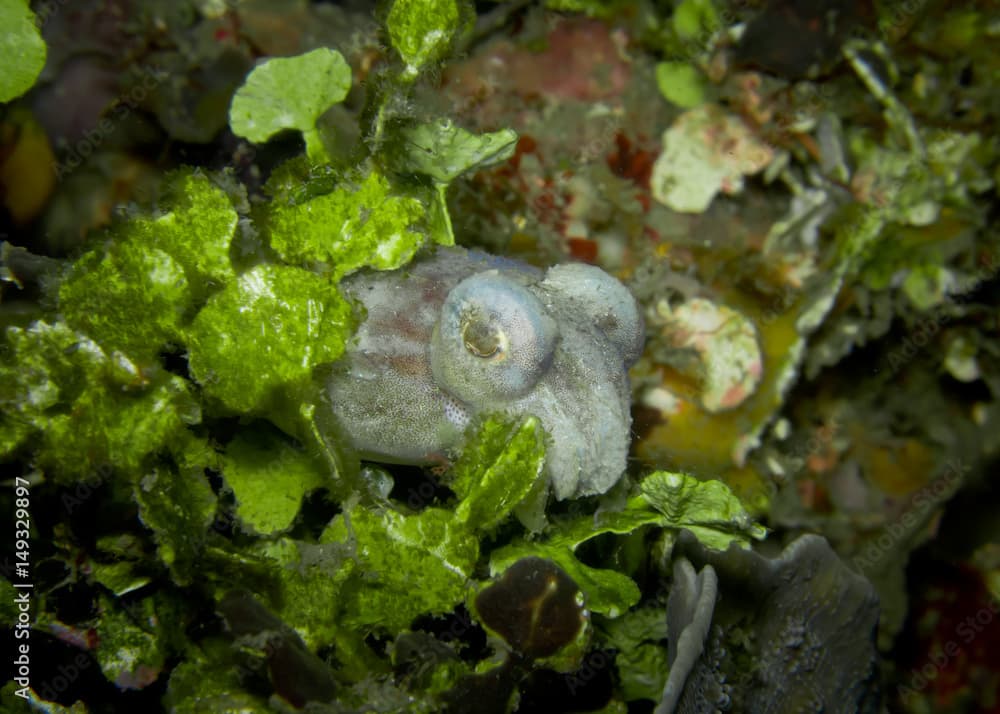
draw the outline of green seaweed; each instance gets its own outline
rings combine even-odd
[[[662,528],[690,530],[703,544],[715,549],[724,550],[733,542],[748,548],[752,539],[761,540],[766,537],[766,528],[754,522],[740,501],[723,482],[715,480],[703,481],[687,474],[658,471],[644,478],[640,485],[640,494],[630,501],[627,510],[641,510],[652,509],[663,517],[657,522]]]
[[[669,672],[667,648],[662,644],[667,638],[666,606],[661,603],[636,608],[616,619],[601,619],[596,626],[599,637],[610,647],[616,650],[615,663],[621,683],[622,698],[626,701],[641,699],[659,701]]]
[[[353,326],[351,307],[327,279],[301,268],[278,265],[259,265],[246,272],[210,298],[185,332],[185,341],[190,347],[189,359],[192,373],[208,394],[235,411],[246,412],[265,409],[275,393],[309,379],[314,366],[334,360],[341,355]]]
[[[140,689],[159,675],[167,660],[184,641],[177,606],[167,596],[147,597],[124,605],[119,601],[103,596],[98,600],[102,615],[95,628],[98,641],[94,657],[106,678],[123,690]]]
[[[478,531],[488,531],[500,524],[518,504],[527,498],[540,478],[544,464],[544,446],[542,442],[542,428],[537,418],[527,417],[518,424],[512,426],[501,420],[487,420],[456,461],[450,484],[461,500],[455,510],[457,520]]]
[[[416,124],[399,130],[395,140],[397,144],[390,145],[389,161],[396,171],[419,174],[431,178],[435,183],[448,184],[466,172],[480,170],[504,161],[513,155],[518,136],[514,131],[507,129],[477,135],[466,130],[446,118],[436,122]]]
[[[343,56],[335,49],[319,48],[296,57],[271,58],[263,62],[254,69],[234,95],[229,114],[231,127],[234,133],[256,143],[263,143],[284,129],[295,129],[301,132],[305,141],[307,154],[314,163],[325,163],[330,159],[317,124],[322,114],[333,105],[344,100],[351,86],[351,71]]]
[[[674,30],[681,39],[692,40],[718,30],[721,25],[719,14],[711,0],[682,0],[676,7],[671,19]]]
[[[683,109],[689,109],[704,103],[706,99],[706,92],[704,76],[692,65],[684,62],[670,61],[657,64],[656,69],[656,78],[658,87],[664,98]]]
[[[27,329],[12,327],[6,331],[7,359],[0,367],[3,386],[4,417],[0,429],[2,451],[7,457],[30,440],[38,462],[52,479],[70,482],[111,467],[132,475],[140,469],[148,455],[165,446],[200,419],[200,408],[185,380],[158,369],[141,370],[121,354],[106,354],[96,343],[62,323],[35,322]]]
[[[207,292],[232,279],[235,274],[230,259],[230,250],[239,217],[227,192],[201,171],[181,169],[168,176],[164,181],[165,209],[152,218],[137,214],[128,224],[129,239],[133,242],[165,252],[181,265],[197,299],[203,299]]]
[[[236,499],[236,512],[243,527],[249,532],[264,535],[271,535],[289,529],[298,513],[304,496],[309,492],[327,485],[330,477],[321,463],[304,451],[296,448],[273,432],[260,430],[253,432],[249,431],[239,433],[228,445],[220,459],[223,478]]]
[[[5,69],[0,75],[0,102],[6,102],[23,94],[34,85],[45,64],[47,49],[37,25],[37,18],[29,6],[28,0],[0,0],[0,61]]]
[[[59,289],[59,301],[68,324],[91,337],[106,350],[118,350],[146,361],[152,361],[163,346],[179,339],[185,314],[191,306],[191,296],[187,278],[181,265],[165,252],[132,242],[124,242],[93,250],[76,262]]]
[[[479,555],[480,534],[491,530],[508,517],[540,477],[544,454],[540,423],[533,417],[512,425],[497,419],[487,419],[467,446],[456,466],[454,486],[461,499],[454,508],[429,507],[416,514],[405,514],[388,507],[377,510],[358,505],[334,519],[321,538],[321,542],[355,544],[366,577],[356,581],[346,591],[345,621],[361,628],[376,626],[398,633],[421,613],[446,613],[463,602],[472,582]]]
[[[343,594],[344,622],[350,626],[364,628],[379,627],[394,633],[408,627],[413,619],[423,613],[441,614],[450,611],[463,600],[478,557],[478,541],[467,527],[456,519],[452,512],[438,508],[428,508],[418,514],[406,515],[389,509],[379,512],[359,506],[336,518],[321,538],[323,542],[346,544],[349,540],[355,540],[364,577],[355,579]]]
[[[165,180],[168,209],[154,217],[138,216],[122,227],[111,241],[93,249],[77,260],[59,285],[58,296],[61,312],[69,324],[85,333],[107,350],[120,350],[131,357],[150,363],[165,345],[182,341],[184,324],[193,308],[213,290],[235,276],[228,254],[238,218],[228,196],[204,175],[191,171],[180,171]]]
[[[266,699],[254,695],[242,688],[238,675],[239,671],[229,658],[210,659],[198,650],[194,650],[172,670],[163,704],[172,714],[200,714],[211,711],[221,711],[246,712],[250,714],[265,713],[273,711],[268,705]]]
[[[450,52],[456,36],[468,21],[470,14],[468,6],[463,0],[394,0],[386,18],[386,26],[393,48],[397,51],[405,66],[403,77],[407,79],[414,78],[426,67],[445,58]]]
[[[356,573],[353,546],[341,547],[337,544],[314,544],[286,537],[272,542],[262,542],[246,550],[245,556],[254,561],[263,581],[247,582],[267,595],[276,615],[293,628],[311,649],[333,645],[342,651],[341,659],[346,673],[357,678],[373,662],[379,662],[372,654],[365,655],[360,635],[352,635],[344,626],[344,586]],[[243,556],[231,555],[229,559]]]
[[[425,239],[425,233],[419,230],[426,213],[425,205],[418,199],[395,191],[387,178],[373,170],[356,183],[346,181],[330,192],[301,201],[276,202],[270,207],[269,228],[271,245],[285,261],[295,264],[325,264],[336,278],[366,266],[385,270],[399,267],[410,260]]]
[[[639,601],[640,589],[630,577],[614,570],[594,568],[577,559],[574,552],[580,545],[602,534],[625,535],[644,527],[651,526],[671,530],[688,529],[711,548],[724,549],[733,542],[748,546],[751,539],[763,539],[767,530],[755,523],[726,485],[718,481],[701,481],[685,474],[654,472],[640,482],[640,493],[631,498],[624,509],[580,517],[558,525],[544,541],[518,540],[493,552],[490,561],[491,574],[498,574],[523,557],[536,556],[553,560],[578,583],[588,606],[593,612],[617,618]]]
[[[134,497],[139,507],[139,518],[154,534],[159,559],[169,568],[175,582],[189,585],[197,576],[210,525],[214,519],[217,506],[216,498],[201,469],[190,468],[177,472],[160,467],[145,475],[134,487]]]

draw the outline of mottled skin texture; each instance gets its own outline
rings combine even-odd
[[[419,464],[440,462],[460,447],[465,429],[475,416],[488,413],[538,416],[549,435],[546,466],[554,493],[559,499],[606,492],[625,470],[630,430],[630,398],[626,369],[641,353],[644,335],[642,320],[632,295],[616,280],[597,268],[583,265],[558,265],[545,272],[518,262],[458,248],[441,248],[401,270],[387,273],[364,272],[342,282],[345,292],[364,306],[367,315],[346,355],[334,367],[326,385],[331,410],[343,433],[362,456],[375,460]]]

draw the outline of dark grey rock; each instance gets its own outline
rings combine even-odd
[[[875,639],[879,613],[878,599],[871,582],[847,568],[821,536],[803,535],[786,547],[780,557],[771,559],[733,545],[723,553],[704,548],[691,534],[683,531],[675,547],[675,557],[688,559],[695,567],[714,569],[719,581],[719,596],[712,620],[712,629],[688,674],[677,704],[662,713],[707,714],[720,711],[751,712],[758,714],[801,714],[813,712],[853,714],[877,713],[881,707]],[[672,590],[668,607],[668,630],[679,627],[677,655],[669,657],[673,666],[684,666],[685,636],[684,611],[690,612],[690,601],[698,599],[690,575],[683,574],[672,585],[687,593],[676,598]]]

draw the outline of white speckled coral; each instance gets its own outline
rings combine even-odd
[[[633,297],[622,284],[596,267],[572,264],[553,267],[546,273],[518,262],[458,248],[440,249],[402,270],[385,273],[365,272],[346,279],[342,285],[346,293],[364,306],[366,315],[353,345],[332,371],[326,387],[332,413],[354,447],[366,458],[404,463],[432,463],[460,445],[464,429],[475,414],[537,415],[550,436],[546,462],[553,491],[559,499],[605,492],[618,480],[625,469],[630,425],[627,366],[640,355],[644,337],[643,321]]]

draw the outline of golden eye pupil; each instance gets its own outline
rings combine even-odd
[[[465,324],[462,334],[464,345],[469,352],[478,357],[485,358],[493,357],[501,351],[502,337],[497,327],[486,322],[478,320],[474,320]]]

